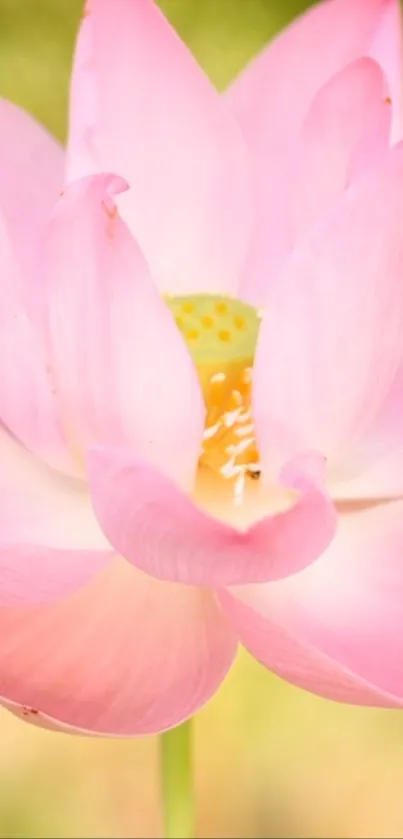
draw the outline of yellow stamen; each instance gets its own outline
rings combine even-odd
[[[246,481],[250,478],[256,481],[260,476],[259,458],[256,446],[251,409],[252,369],[261,315],[252,307],[236,299],[218,297],[211,295],[195,295],[187,297],[168,297],[167,303],[186,342],[198,372],[206,407],[206,424],[202,450],[199,463],[201,477],[213,479],[215,484],[230,491],[232,499],[237,504],[242,503]]]

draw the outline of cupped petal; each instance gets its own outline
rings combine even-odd
[[[119,202],[124,217],[146,256],[154,279],[164,291],[173,294],[199,292],[234,293],[249,241],[251,212],[249,160],[239,127],[196,62],[152,0],[118,0],[92,0],[78,39],[71,94],[69,155],[70,178],[98,171],[114,171],[126,179],[131,189]]]
[[[397,71],[401,61],[401,28],[394,23],[399,17],[399,3],[394,0],[333,0],[317,4],[284,30],[240,75],[231,86],[226,95],[228,103],[244,133],[253,161],[254,178],[258,217],[253,240],[240,289],[240,295],[255,305],[264,305],[269,288],[293,242],[290,199],[294,178],[293,169],[298,149],[300,127],[314,97],[323,85],[346,65],[367,54],[377,59],[386,72],[392,71],[391,88],[396,91]]]
[[[316,226],[294,251],[272,292],[259,336],[254,369],[254,410],[258,443],[264,470],[274,469],[299,451],[312,449],[321,451],[328,460],[329,470],[353,447],[371,425],[389,391],[401,362],[403,351],[403,297],[401,293],[401,270],[403,262],[403,243],[400,226],[403,209],[403,149],[397,149],[388,153],[384,163],[356,182],[325,220]]]
[[[120,735],[148,734],[168,728],[193,715],[216,691],[232,663],[236,649],[235,637],[209,591],[155,581],[120,560],[116,560],[115,564],[84,590],[58,603],[22,610],[0,611],[0,694],[24,718],[44,725],[101,734]]]
[[[192,481],[199,454],[204,424],[204,405],[196,371],[173,317],[152,283],[142,254],[118,214],[112,195],[124,186],[120,180],[108,175],[100,175],[78,181],[66,188],[49,227],[46,249],[47,294],[45,319],[49,343],[50,373],[71,447],[81,461],[86,447],[93,443],[128,445],[143,456],[147,457],[181,482]]]
[[[341,515],[337,535],[327,550],[317,562],[292,578],[271,585],[244,587],[223,595],[222,604],[245,646],[265,665],[293,683],[332,699],[366,705],[403,706],[403,617],[401,607],[403,592],[403,501],[375,505],[349,508]]]
[[[7,224],[13,247],[19,264],[32,281],[32,273],[39,251],[41,235],[62,187],[64,176],[65,155],[61,145],[39,124],[27,113],[17,106],[0,98],[0,208]]]
[[[293,233],[296,238],[332,206],[337,199],[360,174],[378,163],[389,147],[392,110],[384,75],[380,66],[371,58],[361,58],[346,67],[328,81],[317,93],[302,125],[296,164],[295,181],[292,198],[294,226]]]
[[[4,431],[0,429],[0,607],[42,602],[69,594],[85,584],[112,560],[114,552],[100,530],[94,515],[87,488],[79,481],[65,477],[43,465]]]
[[[267,516],[246,530],[240,531],[203,512],[166,477],[146,462],[124,451],[97,448],[89,452],[89,480],[94,509],[103,530],[117,551],[138,568],[160,579],[194,585],[220,586],[277,579],[291,574],[310,563],[320,555],[334,535],[336,527],[336,515],[332,505],[305,464],[297,461],[289,467],[284,477],[288,487],[297,493],[286,509],[276,515]]]

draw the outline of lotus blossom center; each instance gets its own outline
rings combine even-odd
[[[246,481],[260,477],[259,458],[255,441],[251,407],[252,368],[260,323],[260,316],[255,308],[237,299],[204,294],[167,298],[168,305],[184,338],[197,370],[206,408],[206,422],[202,450],[199,463],[199,470],[204,478],[209,476],[231,490],[235,503],[242,503]]]

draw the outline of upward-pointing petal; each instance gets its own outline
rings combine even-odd
[[[384,0],[382,5],[383,11],[381,18],[375,30],[368,53],[372,57],[380,64],[386,74],[390,91],[392,110],[392,132],[391,139],[394,144],[403,137],[403,76],[402,72],[403,52],[403,40],[401,10],[401,3],[397,0]]]
[[[152,0],[92,0],[89,13],[84,19],[77,47],[71,97],[69,159],[71,173],[83,175],[98,171],[113,171],[125,177],[132,190],[120,200],[123,215],[145,254],[154,278],[168,293],[188,293],[192,291],[234,292],[247,249],[250,221],[249,170],[246,149],[238,127],[217,93]]]
[[[125,187],[121,180],[109,175],[98,175],[75,182],[66,189],[54,213],[47,235],[45,267],[48,287],[45,318],[49,347],[51,376],[72,451],[83,462],[85,447],[94,442],[129,446],[151,460],[179,481],[191,480],[198,459],[204,423],[204,407],[196,371],[174,320],[155,288],[140,250],[119,216],[112,195]]]
[[[322,451],[333,467],[336,459],[350,451],[374,420],[393,382],[403,356],[403,299],[402,290],[403,240],[401,234],[401,219],[403,215],[403,148],[390,151],[384,163],[356,182],[333,211],[303,239],[289,260],[279,282],[273,288],[259,337],[255,365],[254,407],[257,433],[263,466],[267,470],[289,458],[295,452],[312,449]]]
[[[0,98],[0,207],[7,225],[15,253],[19,263],[29,275],[29,280],[37,257],[41,235],[62,187],[64,174],[65,156],[61,145],[40,125],[27,113],[17,106]]]
[[[297,149],[300,127],[314,96],[327,81],[349,63],[366,55],[373,55],[389,76],[393,97],[398,87],[397,80],[401,74],[401,44],[398,0],[333,0],[317,4],[285,29],[240,75],[231,86],[227,94],[227,101],[239,123],[247,140],[253,163],[258,219],[240,293],[256,306],[264,303],[271,284],[293,242],[290,222],[289,193],[293,183],[292,162]]]
[[[34,283],[27,283],[27,276],[18,261],[6,222],[0,213],[0,257],[1,261],[0,284],[0,421],[28,448],[53,466],[68,472],[74,472],[75,468],[66,446],[57,406],[48,374],[44,338],[39,323],[29,316],[29,299]],[[41,285],[36,285],[36,305],[43,300],[44,287],[41,279]]]
[[[299,147],[295,163],[295,182],[292,189],[293,233],[297,237],[329,209],[355,179],[368,169],[376,165],[389,148],[392,110],[384,75],[379,65],[370,58],[362,58],[346,67],[330,79],[316,95],[303,123],[299,140]]]

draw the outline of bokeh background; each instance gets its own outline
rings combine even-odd
[[[403,837],[403,713],[337,706],[284,684],[243,654],[217,697],[199,715],[195,724],[196,773],[199,836],[210,837],[356,837],[362,839],[380,837]],[[81,738],[52,733],[29,726],[2,710],[0,714],[0,837],[7,839],[35,837],[157,837],[161,835],[158,777],[158,738],[122,741]],[[0,93],[30,110],[60,138],[65,137],[68,81],[74,39],[81,8],[81,0],[0,0]],[[160,0],[163,8],[219,89],[223,87],[271,36],[308,4],[297,0]]]

